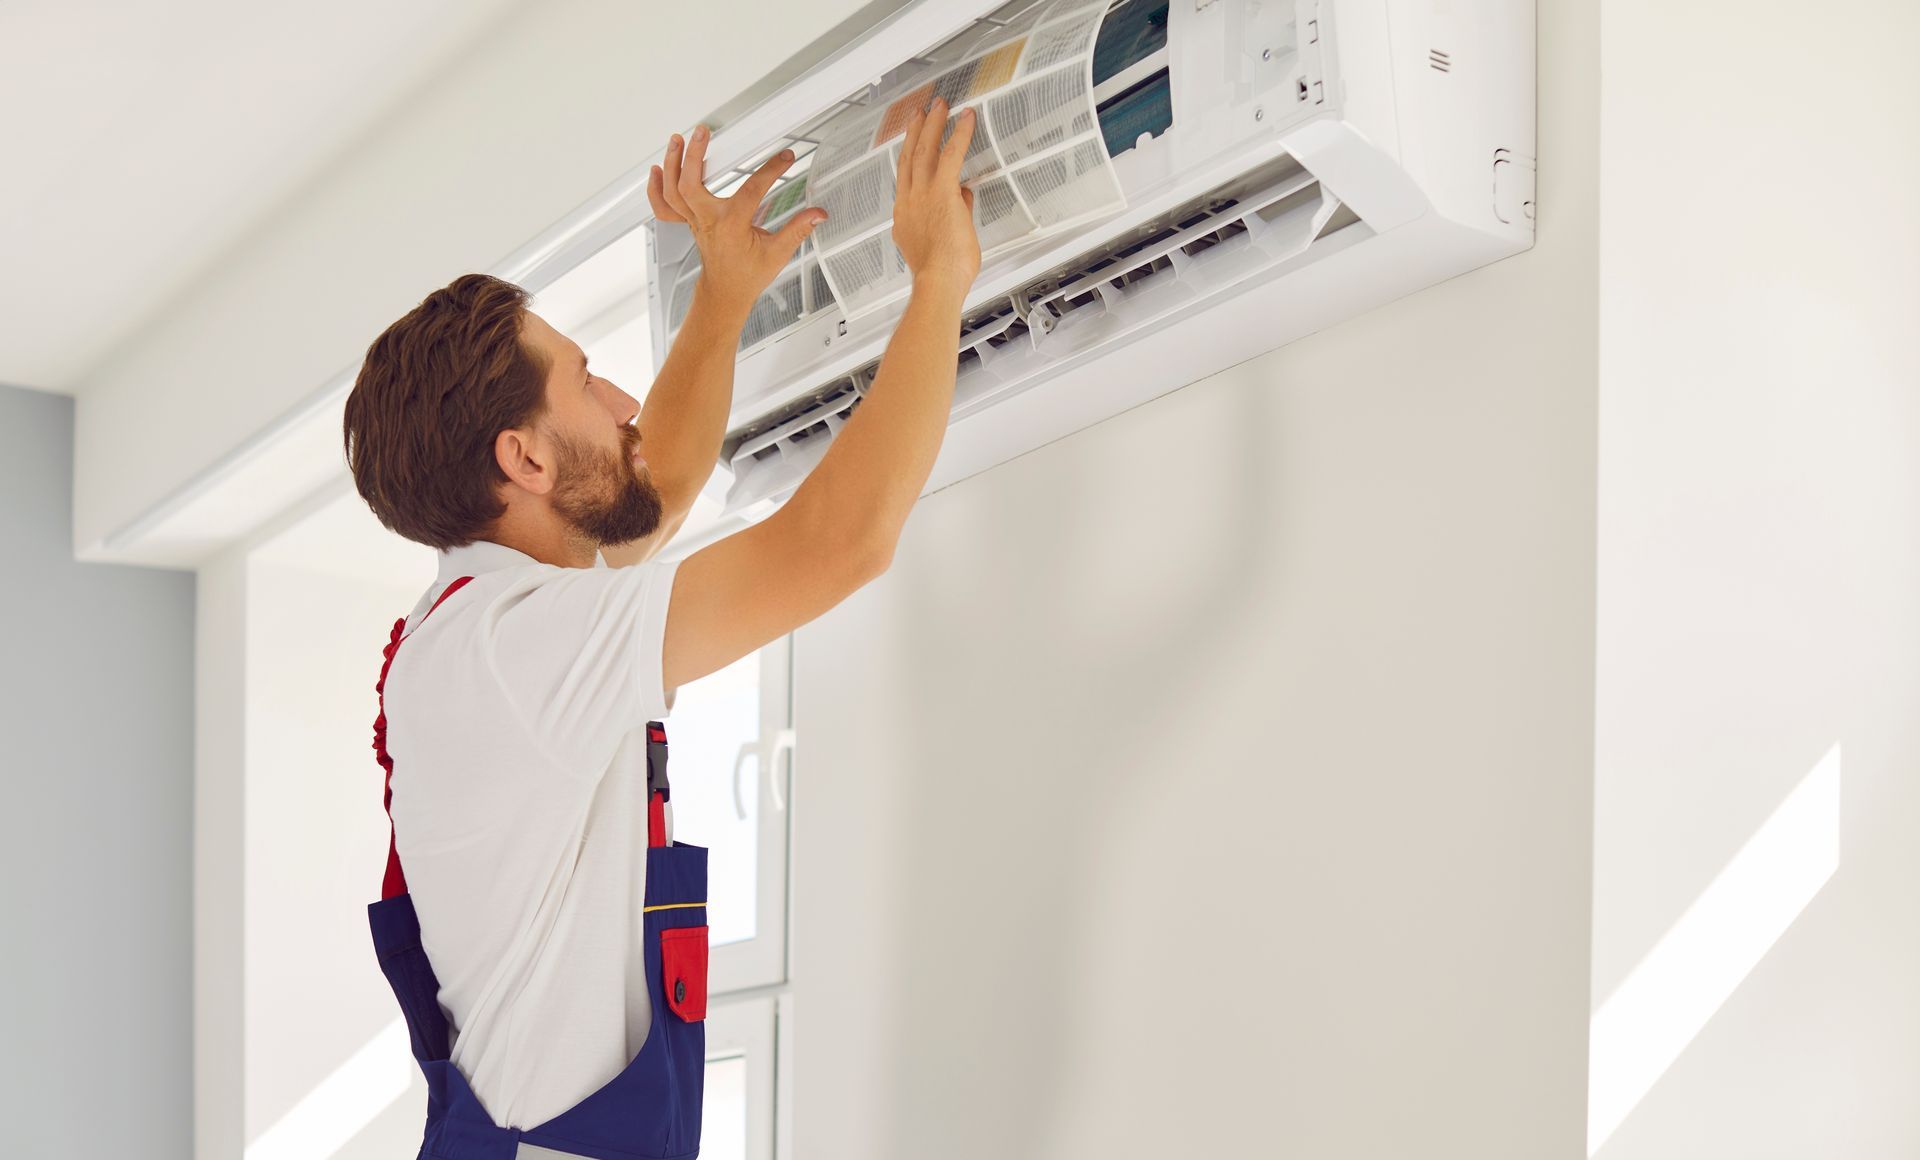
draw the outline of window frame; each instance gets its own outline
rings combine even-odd
[[[780,1056],[780,1005],[777,996],[763,995],[710,1004],[707,1015],[705,1062],[734,1058],[746,1059],[746,1160],[774,1160],[782,1135],[778,1121],[779,1090],[784,1069]]]
[[[789,814],[774,777],[790,763],[795,737],[792,727],[792,637],[790,633],[760,650],[760,736],[742,746],[731,771],[735,792],[745,792],[750,769],[757,804],[755,907],[755,935],[749,939],[712,948],[709,966],[709,992],[718,997],[787,983],[788,942]],[[671,738],[671,716],[666,720]]]

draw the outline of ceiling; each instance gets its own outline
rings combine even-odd
[[[384,115],[508,16],[513,0],[342,0],[300,5],[238,0],[9,0],[0,4],[0,139],[6,142],[0,177],[0,383],[71,394],[83,388],[86,374],[125,338],[358,139],[377,129]]]

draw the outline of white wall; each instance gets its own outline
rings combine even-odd
[[[706,7],[611,0],[547,0],[506,21],[453,67],[399,108],[381,131],[345,154],[329,177],[299,194],[79,385],[74,544],[83,553],[354,363],[380,331],[431,291],[461,273],[494,265],[662,147],[669,135],[723,104],[830,26],[862,9],[861,0],[751,1],[731,5],[722,30]]]
[[[1540,5],[1541,226],[1536,248],[1240,366],[921,501],[889,574],[799,635],[796,688],[801,763],[795,775],[795,1157],[1407,1156],[1531,1160],[1582,1154],[1589,966],[1596,344],[1596,17],[1578,0]]]
[[[386,533],[355,495],[316,500],[203,566],[197,652],[201,713],[197,732],[195,837],[194,1155],[206,1160],[315,1154],[316,1140],[335,1140],[339,1160],[394,1155],[417,1148],[426,1090],[402,1038],[368,1049],[400,1014],[372,953],[364,906],[378,897],[388,832],[381,801],[381,774],[370,747],[382,653],[394,618],[406,613],[432,578],[432,552]]]
[[[349,578],[312,565],[291,545],[286,551],[254,553],[248,574],[245,977],[245,1135],[250,1143],[273,1129],[311,1136],[319,1126],[301,1126],[319,1110],[313,1091],[344,1068],[358,1090],[390,1099],[415,1086],[421,1093],[407,1104],[412,1114],[383,1139],[363,1141],[367,1154],[393,1156],[418,1147],[425,1085],[405,1048],[361,1064],[361,1051],[400,1015],[373,953],[365,906],[379,898],[389,833],[382,805],[382,774],[369,745],[378,702],[374,689],[393,619],[408,613],[433,576],[432,552],[422,547],[415,569],[380,582]],[[369,1107],[362,1101],[348,1113],[325,1117],[342,1142],[358,1134],[353,1117]],[[375,533],[377,525],[362,503],[357,510]]]
[[[0,384],[0,454],[9,480],[0,498],[0,928],[0,1152],[12,1156],[96,1160],[131,1156],[185,1160],[191,1143],[192,1076],[182,1064],[192,1050],[192,946],[191,942],[194,575],[170,570],[76,563],[68,550],[73,403],[67,398]]]
[[[1605,1160],[1699,1157],[1882,1157],[1920,1153],[1919,921],[1913,902],[1920,809],[1920,604],[1920,343],[1920,74],[1912,67],[1920,9],[1906,0],[1848,0],[1830,5],[1612,0],[1602,21],[1601,454],[1593,1002],[1654,1009],[1678,1043],[1649,1061],[1618,1050],[1595,1028],[1596,1129],[1617,1122]],[[1831,782],[1815,780],[1804,799],[1787,798],[1838,745],[1838,867],[1828,859],[1832,804]],[[1685,968],[1649,951],[1676,925],[1675,946],[1699,931],[1727,961],[1696,955]],[[1782,804],[1789,843],[1735,856]],[[1606,1115],[1609,1083],[1647,1094],[1623,1114]],[[1775,889],[1749,898],[1742,884],[1777,866]],[[1689,913],[1730,862],[1735,869]]]
[[[195,698],[193,822],[193,948],[192,1127],[194,1160],[231,1160],[244,1150],[245,1033],[244,946],[246,900],[244,830],[247,584],[245,547],[235,547],[204,563],[197,572],[194,656]]]
[[[406,613],[433,577],[432,552],[387,533],[345,483],[282,516],[202,567],[196,650],[199,716],[195,736],[194,855],[193,1154],[203,1160],[231,1160],[254,1146],[259,1157],[309,1156],[317,1139],[338,1140],[337,1160],[386,1156],[417,1147],[426,1090],[401,1038],[365,1051],[399,1016],[372,952],[364,907],[378,896],[387,838],[379,768],[370,747],[381,655],[394,618]]]

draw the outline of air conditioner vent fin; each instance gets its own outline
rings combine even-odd
[[[1433,69],[1444,73],[1451,71],[1451,58],[1448,52],[1435,48],[1429,50],[1429,59],[1430,65]]]
[[[871,378],[872,366],[838,380],[827,388],[764,420],[735,434],[731,458],[737,462],[745,457],[757,461],[780,456],[787,446],[799,444],[814,435],[830,430],[829,419],[844,421],[858,405]]]

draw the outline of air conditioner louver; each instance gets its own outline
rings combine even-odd
[[[1025,389],[1043,382],[1048,368],[1119,334],[1195,306],[1244,279],[1271,273],[1305,256],[1315,242],[1359,220],[1295,162],[1287,158],[1162,215],[1129,242],[1078,256],[1071,264],[972,311],[963,319],[953,415],[961,419],[1010,389]],[[846,378],[774,413],[731,439],[727,455],[735,478],[726,503],[731,510],[786,495],[805,477],[864,396],[878,365],[877,358]]]

